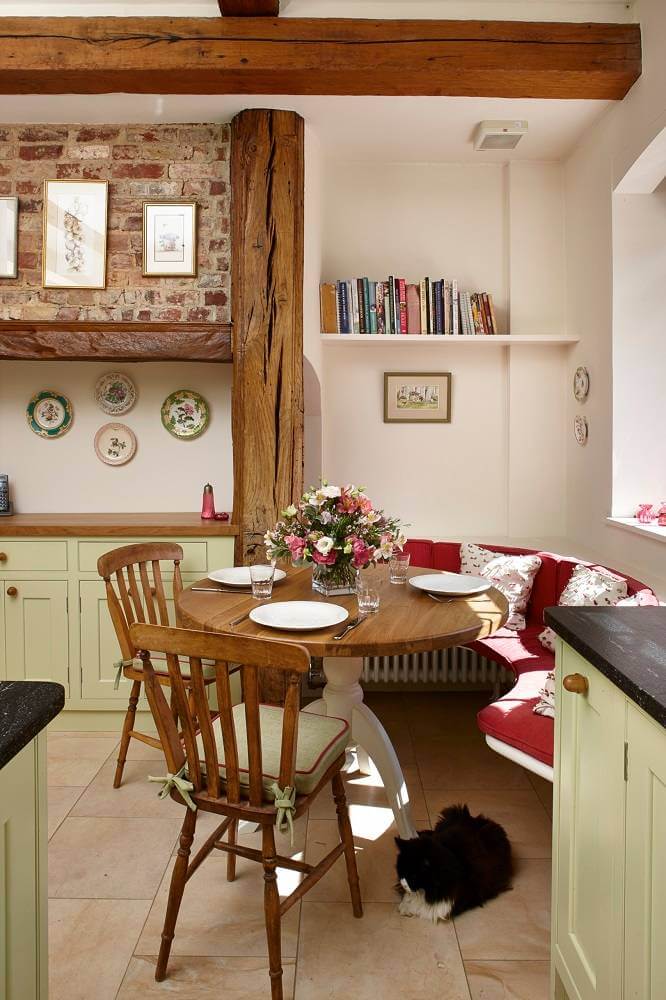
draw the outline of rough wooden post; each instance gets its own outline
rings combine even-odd
[[[265,530],[276,522],[281,510],[301,495],[303,486],[303,320],[304,120],[292,111],[244,110],[233,119],[231,132],[233,376],[232,424],[234,461],[234,522],[240,526],[235,552],[237,565],[252,559],[262,546]]]

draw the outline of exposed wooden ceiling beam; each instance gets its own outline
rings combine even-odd
[[[640,27],[635,24],[492,22],[471,21],[254,18],[190,19],[186,18],[0,18],[0,94],[109,93],[113,92],[214,94],[231,93],[343,95],[449,95],[495,97],[621,99],[641,73]]]
[[[220,10],[222,15],[228,17],[253,17],[257,16],[266,17],[276,17],[279,13],[279,0],[218,0]]]

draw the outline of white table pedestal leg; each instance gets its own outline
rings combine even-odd
[[[327,682],[322,694],[322,698],[306,707],[306,711],[345,719],[350,724],[352,741],[360,746],[373,761],[381,777],[391,807],[393,811],[399,835],[404,838],[415,837],[416,833],[411,817],[408,794],[399,762],[387,733],[378,718],[363,702],[363,691],[359,682],[363,662],[361,658],[325,658],[324,665]]]

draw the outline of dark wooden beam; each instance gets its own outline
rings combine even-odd
[[[0,360],[162,361],[203,361],[227,363],[232,362],[231,341],[231,326],[223,324],[182,324],[125,322],[109,322],[105,323],[44,321],[36,322],[14,321],[0,321]]]
[[[253,18],[20,18],[0,17],[0,94],[108,93],[113,92],[215,94],[230,93],[348,95],[450,95],[527,98],[621,99],[641,74],[640,26],[635,24],[470,21]]]
[[[228,17],[253,17],[258,16],[267,17],[277,17],[279,13],[279,0],[218,0],[220,10],[222,15]]]
[[[231,130],[231,229],[234,375],[233,379],[232,422],[234,457],[234,522],[240,526],[236,552],[237,562],[249,560],[262,548],[264,532],[276,522],[282,510],[301,495],[303,484],[303,323],[302,312],[304,205],[304,125],[302,117],[290,111],[246,110],[233,118]]]

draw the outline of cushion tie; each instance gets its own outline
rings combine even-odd
[[[290,835],[290,843],[293,848],[294,840],[293,815],[295,811],[296,787],[287,786],[283,791],[276,782],[273,782],[270,789],[274,797],[274,802],[277,809],[277,818],[276,825],[279,832],[284,833],[288,830]]]
[[[133,659],[126,660],[125,659],[116,661],[113,665],[116,671],[116,674],[114,684],[114,690],[118,690],[123,673],[123,669],[126,667],[131,667],[135,663]]]
[[[148,782],[154,782],[161,783],[162,787],[158,794],[158,799],[163,799],[167,797],[172,789],[176,788],[187,807],[193,811],[197,811],[197,806],[192,799],[189,793],[194,790],[194,784],[185,778],[186,768],[186,764],[183,765],[177,774],[167,773],[166,777],[160,777],[148,776]]]

